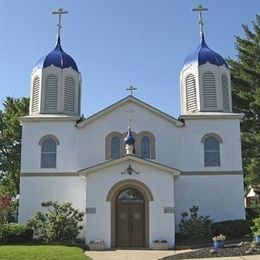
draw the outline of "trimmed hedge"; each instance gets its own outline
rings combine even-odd
[[[33,234],[33,230],[27,226],[26,225],[16,224],[5,224],[0,226],[0,242],[22,242],[32,240]]]
[[[241,237],[252,233],[250,228],[252,225],[252,221],[248,220],[245,220],[241,219],[242,220],[231,220],[213,223],[212,226],[212,234],[213,236],[221,234],[225,235],[228,238],[239,238]]]

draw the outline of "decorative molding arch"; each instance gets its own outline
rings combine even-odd
[[[112,186],[107,195],[106,200],[107,201],[112,201],[113,197],[118,195],[118,193],[124,189],[129,188],[134,188],[141,192],[144,196],[144,197],[148,199],[148,201],[153,201],[154,199],[151,191],[150,188],[143,183],[137,180],[131,179],[127,179],[118,182],[114,185]]]
[[[123,154],[123,135],[119,132],[117,132],[115,131],[110,133],[106,136],[105,141],[105,158],[106,160],[110,160],[111,158],[111,141],[113,137],[118,137],[120,140],[120,148],[121,146],[120,154],[121,152],[120,158]]]
[[[223,143],[223,141],[222,137],[215,133],[209,133],[205,135],[204,135],[201,140],[201,144],[202,142],[203,144],[208,137],[213,137],[217,139],[219,143]]]
[[[46,135],[44,136],[40,139],[38,144],[41,145],[42,145],[43,141],[50,138],[51,139],[53,139],[56,143],[56,145],[60,145],[60,143],[58,139],[58,138],[53,135]]]
[[[137,190],[143,195],[145,202],[145,228],[145,245],[148,249],[149,247],[149,202],[154,200],[153,197],[151,190],[143,183],[139,181],[131,179],[127,179],[127,180],[120,181],[114,185],[113,186],[109,191],[106,198],[106,201],[111,202],[111,248],[112,248],[116,246],[116,199],[119,194],[124,190],[128,188],[133,188]]]

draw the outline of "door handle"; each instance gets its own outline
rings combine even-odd
[[[128,231],[132,231],[133,229],[133,225],[132,224],[128,224]]]

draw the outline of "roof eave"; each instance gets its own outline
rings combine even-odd
[[[181,173],[181,171],[177,169],[152,161],[139,158],[133,155],[126,155],[122,157],[114,160],[112,160],[106,161],[96,165],[88,167],[89,168],[82,169],[77,172],[79,176],[84,176],[86,177],[89,173],[98,171],[111,166],[116,165],[123,162],[134,162],[139,163],[144,165],[149,166],[153,168],[156,168],[169,173],[173,175],[173,176],[177,178]]]

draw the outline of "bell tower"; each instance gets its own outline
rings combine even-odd
[[[32,73],[31,80],[30,103],[29,115],[41,116],[43,114],[62,114],[72,116],[80,116],[81,84],[81,75],[75,62],[71,56],[64,52],[61,46],[61,16],[68,13],[61,8],[53,12],[53,14],[58,15],[57,34],[55,49],[40,59],[34,67]]]
[[[209,10],[200,5],[192,10],[199,12],[200,37],[201,39],[200,43],[196,50],[191,53],[185,60],[180,76],[181,106],[181,114],[192,114],[200,112],[217,112],[232,113],[231,95],[231,91],[230,72],[227,63],[223,57],[209,48],[206,43],[204,32],[204,23],[202,19],[202,12]]]

